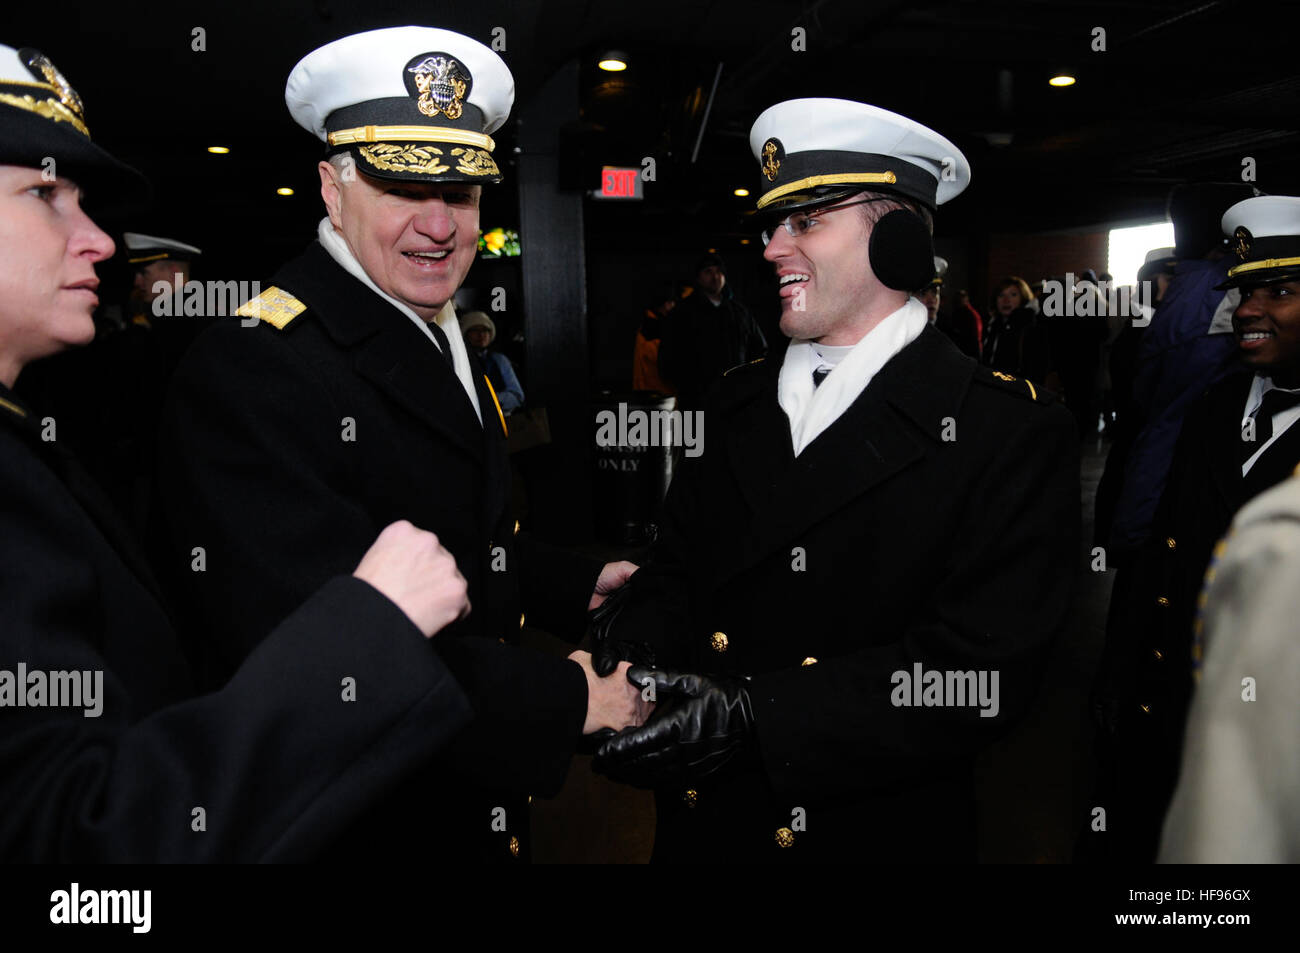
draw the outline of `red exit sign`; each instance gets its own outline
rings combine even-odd
[[[639,168],[602,167],[600,191],[593,193],[594,197],[606,199],[641,200],[643,195]]]

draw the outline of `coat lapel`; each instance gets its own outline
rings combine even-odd
[[[349,275],[345,283],[331,282],[327,285],[319,278],[331,269],[343,270],[317,241],[299,258],[285,266],[275,280],[310,306],[329,335],[340,345],[354,350],[354,368],[386,395],[464,451],[481,460],[483,453],[483,432],[461,384],[436,347],[406,316]]]
[[[485,491],[484,496],[490,511],[484,514],[488,528],[499,522],[510,503],[510,480],[506,422],[504,416],[499,411],[499,404],[489,385],[485,369],[477,356],[469,353],[471,372],[475,381],[479,404],[483,417],[483,424],[480,429],[485,465]]]
[[[728,463],[751,510],[762,511],[769,507],[777,484],[794,461],[792,442],[788,420],[776,400],[776,383],[781,361],[769,358],[751,393],[741,399],[742,403],[735,414],[729,416],[724,442]]]
[[[1244,484],[1241,472],[1242,463],[1240,454],[1245,403],[1254,375],[1248,372],[1236,375],[1223,383],[1220,399],[1213,401],[1207,410],[1209,417],[1207,423],[1212,445],[1224,448],[1226,452],[1211,453],[1209,463],[1213,490],[1227,513],[1235,512],[1244,501],[1242,497]]]
[[[1300,421],[1284,431],[1262,455],[1246,475],[1243,481],[1242,496],[1239,502],[1243,505],[1263,491],[1272,487],[1288,478],[1300,463]]]
[[[748,537],[740,547],[741,559],[719,567],[718,585],[747,569],[892,476],[920,461],[930,450],[929,441],[938,442],[942,417],[956,417],[975,365],[930,327],[884,366],[854,403],[796,459],[792,454],[788,421],[777,400],[776,372],[766,374],[763,389],[751,411],[748,434],[728,441],[736,479],[755,509]]]

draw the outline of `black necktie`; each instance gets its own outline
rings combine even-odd
[[[1277,413],[1300,404],[1300,392],[1293,392],[1271,389],[1263,395],[1262,401],[1254,417],[1255,423],[1254,441],[1243,440],[1241,460],[1243,464],[1253,456],[1273,435],[1272,418]]]
[[[426,322],[440,349],[442,355],[450,368],[454,371],[454,361],[450,349],[449,341],[445,333],[439,326],[435,320]]]
[[[822,367],[819,367],[812,372],[813,380],[815,389],[820,386],[820,385],[830,373],[830,369]]]

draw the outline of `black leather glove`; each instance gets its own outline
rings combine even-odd
[[[661,671],[633,665],[628,672],[628,680],[640,688],[648,676],[654,680],[656,711],[642,727],[626,730],[604,740],[597,750],[592,767],[611,778],[640,787],[656,787],[706,777],[726,767],[736,768],[757,758],[758,749],[753,710],[744,680]]]
[[[598,676],[605,677],[611,675],[621,661],[629,661],[636,665],[653,667],[655,663],[654,650],[644,642],[619,640],[613,636],[615,623],[629,600],[630,587],[626,584],[609,594],[601,605],[589,613],[592,662],[592,666]]]

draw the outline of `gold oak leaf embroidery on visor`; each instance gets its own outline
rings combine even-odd
[[[408,172],[435,175],[446,171],[451,167],[442,163],[438,157],[442,155],[442,149],[426,146],[402,146],[386,143],[380,143],[373,146],[361,146],[359,151],[363,158],[373,166],[381,171]]]
[[[68,122],[81,133],[89,137],[88,129],[84,122],[70,109],[60,101],[53,99],[38,100],[29,95],[19,96],[10,94],[0,93],[0,103],[29,111],[56,122]]]
[[[489,152],[483,150],[468,148],[458,148],[451,150],[451,155],[458,157],[457,171],[470,175],[498,175],[500,170]]]

